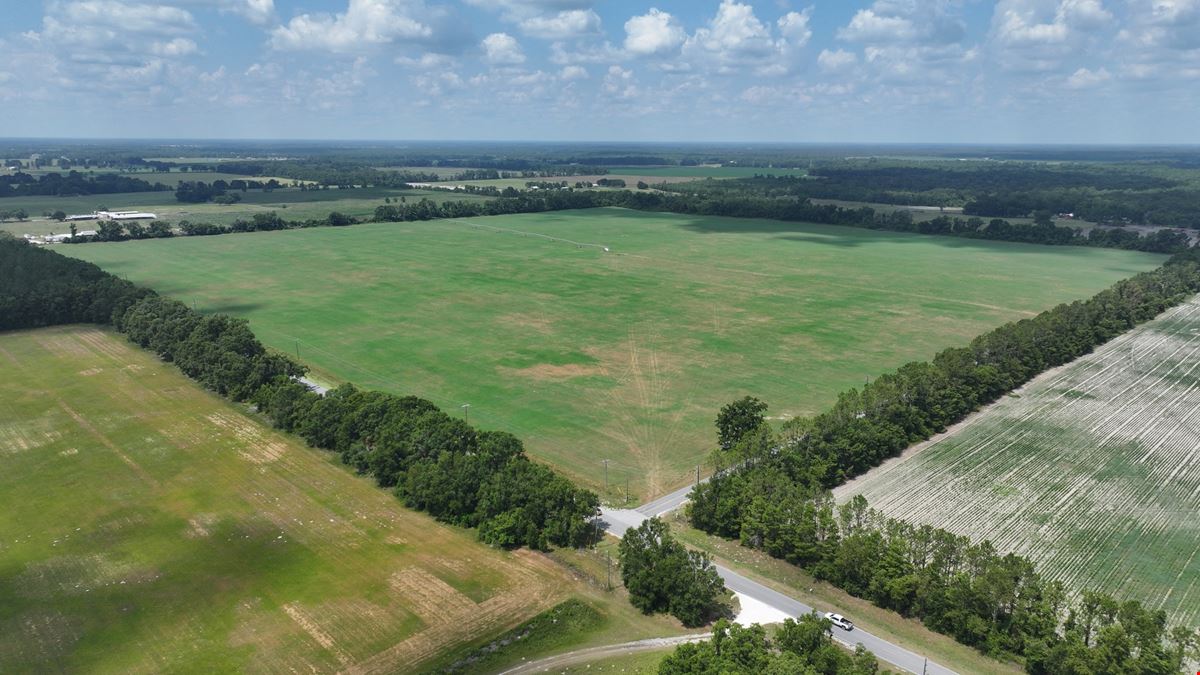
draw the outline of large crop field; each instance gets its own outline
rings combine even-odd
[[[607,458],[612,497],[623,498],[627,480],[635,498],[660,493],[685,483],[713,445],[713,420],[720,405],[749,393],[771,402],[773,418],[815,413],[832,403],[838,392],[911,360],[925,358],[1007,321],[1026,317],[1057,303],[1091,295],[1115,281],[1160,264],[1161,256],[1110,250],[985,242],[802,224],[598,209],[540,214],[76,246],[59,248],[203,309],[244,316],[264,342],[300,357],[326,379],[425,396],[449,410],[470,403],[469,418],[487,428],[511,430],[525,440],[532,454],[603,491]]]
[[[171,367],[109,333],[88,326],[0,334],[0,598],[0,672],[406,672],[509,629],[574,592],[579,586],[549,558],[526,551],[500,552],[477,543],[471,533],[440,525],[428,517],[404,509],[393,496],[195,386]]]
[[[1200,298],[1196,298],[1067,366],[1037,378],[1019,393],[985,410],[950,436],[838,489],[839,500],[860,493],[889,515],[943,527],[979,539],[988,538],[1000,549],[1031,557],[1048,577],[1061,580],[1072,590],[1102,590],[1166,610],[1175,621],[1200,626],[1200,392]]]

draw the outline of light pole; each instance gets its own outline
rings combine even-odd
[[[460,406],[464,412],[464,420],[469,426],[469,408],[472,406],[468,403],[465,403]]]
[[[609,493],[609,477],[608,470],[610,459],[602,459],[605,469],[605,494]]]

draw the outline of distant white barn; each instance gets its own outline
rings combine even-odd
[[[98,211],[88,214],[70,215],[65,218],[66,221],[99,220],[140,220],[145,219],[152,220],[157,219],[156,214],[148,212],[128,211]]]
[[[147,212],[127,211],[98,211],[97,214],[98,219],[105,220],[133,220],[150,219],[152,220],[157,218],[156,214]]]

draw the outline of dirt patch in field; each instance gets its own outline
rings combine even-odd
[[[28,612],[0,624],[0,664],[11,663],[43,664],[44,669],[48,671],[63,669],[58,660],[69,654],[73,646],[84,635],[79,620],[74,620],[57,611],[45,610]]]
[[[91,351],[72,335],[55,332],[39,333],[36,340],[39,345],[48,352],[86,360],[92,355]]]
[[[59,556],[30,564],[18,579],[17,587],[21,595],[33,599],[47,600],[60,596],[80,595],[108,587],[116,587],[147,582],[157,578],[158,574],[152,570],[137,567],[130,563],[113,560],[101,554],[86,556]]]
[[[195,516],[188,520],[188,525],[187,536],[194,538],[202,538],[210,536],[213,527],[220,520],[216,514],[204,513]]]
[[[548,335],[553,333],[553,323],[548,317],[521,313],[514,313],[505,315],[498,317],[497,321],[500,325],[530,329],[540,334]]]
[[[455,620],[458,616],[470,613],[476,605],[469,598],[441,580],[420,568],[408,568],[392,575],[388,580],[390,587],[400,597],[403,604],[426,624],[435,625]]]
[[[117,361],[127,361],[131,356],[128,345],[111,339],[107,333],[99,330],[87,330],[76,333],[77,337],[88,349]]]
[[[0,426],[0,455],[14,454],[39,448],[52,443],[62,438],[62,432],[53,428],[53,420],[49,416],[17,423]]]
[[[339,647],[333,638],[321,628],[314,618],[295,604],[290,604],[283,607],[283,611],[307,634],[324,649],[334,655],[337,660],[344,665],[349,665],[352,661],[351,657]]]
[[[223,412],[211,414],[207,418],[212,424],[232,433],[241,443],[241,447],[237,452],[246,460],[256,464],[264,464],[274,462],[284,455],[287,450],[286,444],[276,439],[267,438],[262,429],[243,417]]]
[[[601,375],[606,375],[607,371],[601,366],[596,365],[574,364],[557,365],[553,364],[539,364],[537,365],[518,369],[502,367],[496,369],[503,375],[513,375],[539,381],[559,381],[582,377]]]

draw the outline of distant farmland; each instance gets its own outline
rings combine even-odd
[[[1117,280],[1158,265],[1162,256],[1103,249],[1008,244],[793,223],[595,209],[538,214],[61,247],[63,254],[78,256],[205,310],[229,312],[250,319],[252,329],[269,345],[300,357],[329,379],[428,397],[450,411],[468,403],[471,422],[522,436],[533,454],[603,491],[605,458],[609,463],[610,496],[620,500],[628,484],[636,499],[685,484],[714,443],[713,419],[721,404],[750,393],[770,401],[774,418],[815,413],[832,403],[839,392],[913,359],[923,359],[1007,321],[1026,317],[1060,302],[1089,296]]]
[[[956,433],[900,461],[888,464],[837,490],[839,501],[859,493],[888,515],[943,527],[961,534],[990,539],[1000,550],[1017,552],[1033,559],[1048,577],[1061,580],[1072,590],[1098,589],[1164,609],[1176,621],[1200,626],[1200,297],[1173,310],[1058,371],[1040,376],[1020,393],[989,408]]]
[[[613,166],[608,168],[610,174],[617,175],[633,175],[667,177],[708,178],[735,178],[752,177],[756,175],[797,176],[807,176],[807,169],[791,168],[720,166]]]
[[[385,199],[417,201],[424,198],[441,203],[449,201],[488,201],[489,197],[461,192],[388,188],[361,188],[310,190],[288,188],[271,191],[259,190],[229,191],[242,199],[231,206],[212,203],[191,204],[178,202],[173,191],[125,193],[63,197],[53,196],[7,197],[0,201],[0,210],[24,209],[32,218],[39,218],[42,213],[62,210],[68,214],[84,214],[104,208],[112,210],[143,210],[155,213],[159,219],[175,224],[182,220],[220,224],[228,224],[238,219],[248,219],[259,213],[275,212],[286,220],[324,219],[333,211],[360,218],[371,218],[376,208],[385,204]],[[0,229],[19,235],[25,233],[68,232],[71,224],[43,219],[32,222],[0,222]],[[76,224],[79,230],[94,229],[96,222],[82,221]]]
[[[67,327],[0,335],[0,587],[0,672],[407,672],[511,628],[566,597],[576,586],[564,569],[529,551],[498,552],[475,541],[473,535],[403,508],[392,495],[199,388],[171,366],[95,327]]]

